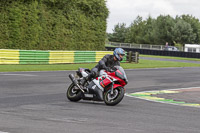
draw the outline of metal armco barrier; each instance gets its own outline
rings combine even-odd
[[[0,64],[56,64],[75,63],[89,63],[98,62],[101,58],[107,54],[113,54],[113,51],[52,51],[32,50],[14,50],[4,49],[0,49]],[[122,62],[126,62],[126,58],[125,56],[124,58],[125,60]]]
[[[0,49],[0,64],[19,64],[19,50],[10,50],[2,49],[4,50]]]
[[[200,58],[200,53],[185,52],[177,51],[171,51],[155,50],[144,49],[130,48],[123,48],[124,50],[128,52],[130,51],[135,52],[139,52],[140,54],[149,55],[153,55],[168,56],[180,57],[193,58]],[[106,47],[107,50],[111,50],[115,49],[115,47]]]
[[[48,51],[44,51],[28,50],[19,50],[19,64],[48,64],[49,62],[49,53]]]
[[[49,61],[48,64],[58,64],[62,63],[60,64],[69,63],[74,63],[74,51],[49,51],[49,59],[48,57]]]

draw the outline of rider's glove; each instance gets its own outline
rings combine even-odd
[[[105,70],[109,72],[112,70],[108,67],[105,67]]]

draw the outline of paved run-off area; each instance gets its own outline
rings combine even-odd
[[[163,103],[173,104],[176,105],[185,106],[196,107],[200,107],[200,87],[194,87],[190,88],[184,88],[178,89],[166,90],[152,91],[148,91],[133,93],[125,94],[128,96],[142,99],[152,101]]]

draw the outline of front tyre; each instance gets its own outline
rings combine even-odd
[[[123,99],[125,91],[123,87],[118,87],[113,90],[113,94],[111,94],[111,90],[106,91],[104,95],[104,103],[105,101],[106,105],[113,106],[117,104]]]
[[[77,101],[81,100],[82,93],[74,84],[73,82],[68,88],[67,92],[66,93],[67,98],[71,101],[77,102]]]

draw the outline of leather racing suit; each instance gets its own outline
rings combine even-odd
[[[115,66],[120,66],[120,63],[117,59],[115,62],[114,57],[114,55],[113,55],[108,54],[104,56],[98,63],[91,71],[90,79],[93,77],[97,77],[99,74],[100,70],[104,69],[108,71],[109,71],[109,69],[114,67]]]

